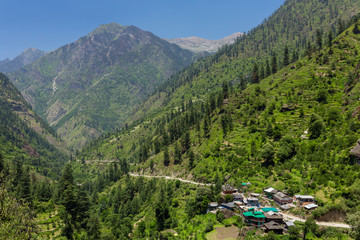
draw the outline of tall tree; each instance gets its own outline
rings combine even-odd
[[[267,77],[271,75],[271,70],[268,59],[266,59],[266,69],[265,76]]]
[[[320,30],[318,29],[316,32],[316,41],[318,49],[318,50],[322,49],[322,34]]]
[[[222,84],[222,90],[223,98],[226,99],[229,97],[229,86],[227,82],[225,80]]]
[[[174,148],[174,164],[178,164],[181,163],[181,151],[178,143],[176,141]]]
[[[274,53],[272,57],[272,74],[275,74],[277,71],[277,60],[276,53]]]
[[[330,29],[328,34],[328,38],[327,42],[328,40],[327,44],[328,42],[328,47],[331,47],[332,45],[333,37],[333,33],[331,29]]]
[[[164,166],[168,166],[170,162],[170,160],[169,151],[167,146],[165,146],[164,151],[163,158],[163,162]]]
[[[192,149],[190,149],[188,153],[189,161],[189,168],[192,169],[194,167],[195,155]]]
[[[289,65],[289,50],[287,45],[286,45],[284,50],[284,54],[283,65],[284,67]]]
[[[259,72],[257,63],[255,63],[254,66],[252,74],[252,84],[255,84],[260,82],[259,79]]]
[[[23,199],[27,202],[31,202],[30,185],[31,185],[29,172],[28,168],[23,167],[22,175],[20,179],[18,187],[18,191],[19,197]]]

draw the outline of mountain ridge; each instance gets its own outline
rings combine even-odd
[[[244,34],[244,33],[237,32],[218,40],[211,40],[194,36],[190,37],[181,38],[169,39],[164,39],[167,41],[171,43],[176,44],[183,48],[197,53],[204,52],[214,53],[221,47],[227,44],[229,44],[233,43],[236,39]]]
[[[77,40],[49,53],[36,62],[25,67],[16,72],[9,74],[9,76],[38,114],[47,120],[57,131],[60,136],[73,147],[77,148],[82,146],[90,139],[97,137],[106,132],[119,128],[134,106],[138,104],[149,94],[155,90],[157,85],[163,82],[174,72],[190,63],[194,56],[191,52],[162,40],[153,34],[142,30],[134,26],[124,26],[114,23],[99,26],[93,31]]]
[[[46,54],[47,53],[43,51],[35,48],[27,48],[19,55],[13,59],[11,60],[7,58],[7,59],[0,61],[0,72],[7,73],[15,71],[31,63],[36,61],[40,58]]]

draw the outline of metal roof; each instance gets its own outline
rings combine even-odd
[[[270,211],[274,212],[278,212],[278,210],[277,209],[273,207],[268,207],[270,208],[262,208],[262,211],[266,212],[270,212]]]

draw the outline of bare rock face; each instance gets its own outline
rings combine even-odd
[[[202,38],[196,37],[179,38],[173,39],[164,39],[167,41],[171,43],[176,44],[181,47],[196,53],[205,52],[213,53],[215,52],[224,45],[233,43],[237,38],[243,35],[243,33],[235,33],[231,35],[223,38],[219,40],[210,40]]]
[[[62,104],[61,104],[60,100],[57,100],[49,109],[48,107],[47,116],[47,121],[48,121],[50,125],[54,125],[57,121],[58,120],[66,114],[67,112],[66,110],[62,108]]]

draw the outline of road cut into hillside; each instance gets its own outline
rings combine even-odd
[[[201,186],[213,186],[216,184],[208,183],[201,183],[192,181],[179,178],[172,177],[168,176],[158,176],[144,175],[132,173],[129,173],[130,176],[137,177],[154,178],[162,178],[170,180],[178,180],[185,183],[188,183]]]

